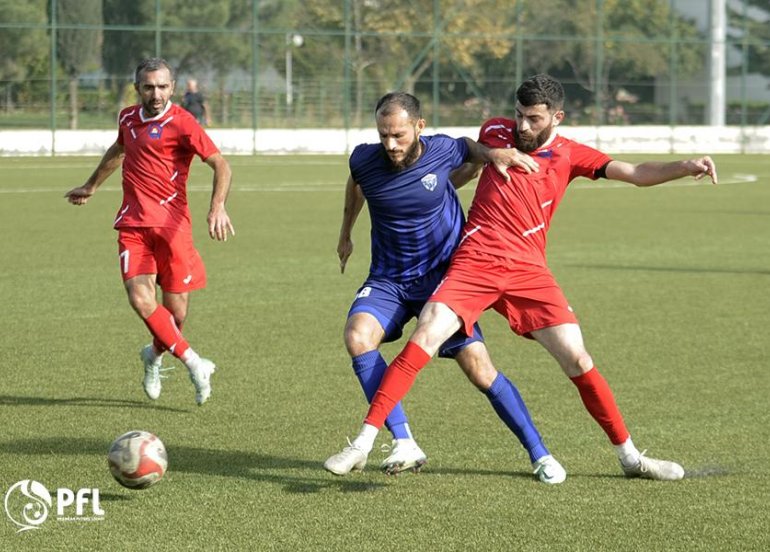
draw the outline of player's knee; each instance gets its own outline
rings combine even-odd
[[[408,340],[418,346],[431,356],[435,355],[438,351],[442,343],[446,341],[446,337],[438,335],[429,328],[424,326],[422,327],[418,325],[418,326]]]
[[[187,317],[187,313],[186,309],[174,309],[171,313],[177,326],[180,328],[184,325]]]
[[[575,361],[574,365],[576,369],[579,374],[583,374],[591,370],[594,366],[592,358],[587,352],[584,351],[578,355]]]
[[[462,351],[457,355],[456,359],[461,368],[470,382],[482,392],[487,391],[492,385],[498,374],[489,357],[483,345],[479,343],[474,343]]]
[[[464,371],[468,379],[479,391],[484,392],[488,390],[492,385],[496,378],[498,373],[493,367],[476,367],[476,369],[469,371]]]
[[[379,345],[373,333],[360,325],[349,325],[345,328],[344,335],[344,340],[345,346],[350,356],[354,357],[376,349]]]
[[[468,377],[470,380],[480,391],[485,392],[491,387],[498,375],[497,370],[491,365],[484,365],[475,373],[473,378]]]
[[[149,296],[146,294],[133,292],[129,292],[128,299],[131,306],[139,316],[145,319],[149,317],[154,312],[157,307],[157,302],[154,297]]]

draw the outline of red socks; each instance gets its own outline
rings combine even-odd
[[[626,427],[622,416],[617,406],[610,388],[606,381],[594,366],[587,372],[571,379],[578,389],[581,398],[586,408],[591,415],[599,424],[605,432],[613,445],[619,445],[625,442],[629,437],[629,433]]]
[[[431,357],[419,346],[410,341],[393,361],[386,370],[379,387],[373,398],[366,418],[365,423],[374,426],[378,429],[382,427],[387,417],[396,404],[405,396],[412,385],[418,372],[430,361]]]
[[[156,337],[153,336],[153,345],[155,350],[161,354],[167,350],[166,346]],[[180,333],[183,329],[183,324],[177,324],[177,328]]]
[[[188,343],[184,338],[176,325],[173,315],[164,307],[159,305],[155,311],[147,318],[144,321],[154,338],[154,345],[160,350],[167,350],[179,359],[189,347]],[[162,349],[157,347],[157,343],[161,343]]]

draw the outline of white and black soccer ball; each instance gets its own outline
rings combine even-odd
[[[113,476],[119,484],[130,489],[144,489],[156,483],[162,479],[168,466],[167,452],[163,443],[157,436],[149,432],[136,430],[128,432],[117,438],[111,445],[108,455],[108,465]]]

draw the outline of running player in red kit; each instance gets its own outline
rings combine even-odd
[[[546,235],[552,217],[569,183],[576,177],[617,179],[640,186],[651,186],[686,176],[717,178],[715,165],[709,157],[667,163],[647,162],[636,165],[615,160],[597,150],[557,135],[556,128],[563,119],[564,92],[560,83],[548,75],[535,75],[517,88],[516,121],[499,117],[482,125],[479,142],[491,148],[515,148],[521,155],[521,169],[508,169],[509,182],[487,166],[482,172],[461,241],[444,278],[421,312],[417,326],[405,347],[389,366],[375,395],[361,431],[351,445],[365,459],[378,432],[394,404],[405,396],[419,371],[426,365],[446,338],[461,329],[467,336],[484,310],[492,308],[504,316],[515,333],[537,340],[556,360],[577,388],[585,407],[606,433],[614,447],[626,476],[661,480],[678,480],[684,476],[684,469],[677,463],[647,457],[635,447],[610,389],[585,348],[578,320],[547,266],[545,257]]]
[[[161,58],[150,58],[142,61],[136,69],[134,86],[142,103],[123,109],[118,116],[118,139],[105,153],[96,169],[83,186],[72,189],[64,196],[74,205],[84,205],[105,180],[122,164],[123,201],[116,216],[114,227],[118,230],[119,265],[130,304],[146,325],[153,337],[153,343],[143,348],[140,354],[145,370],[143,386],[148,398],[156,400],[161,392],[162,355],[166,350],[185,363],[196,391],[195,400],[201,406],[211,394],[210,376],[215,370],[214,363],[198,355],[183,337],[181,330],[187,316],[190,291],[206,287],[205,265],[193,244],[191,218],[187,200],[186,184],[191,162],[196,155],[214,170],[213,190],[207,219],[211,238],[224,241],[235,232],[225,207],[231,181],[231,168],[213,142],[190,113],[170,101],[175,83],[171,67]],[[162,289],[162,304],[157,304],[156,285]]]

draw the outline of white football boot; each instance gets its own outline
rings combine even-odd
[[[162,355],[155,356],[152,344],[144,347],[140,353],[140,357],[144,365],[144,370],[143,387],[146,394],[151,400],[157,400],[161,393],[161,383]]]
[[[427,458],[414,439],[394,439],[390,447],[383,445],[383,450],[389,450],[390,454],[380,465],[380,469],[389,475],[394,475],[404,471],[410,470],[417,473],[427,461]]]
[[[559,484],[565,481],[567,476],[566,470],[562,466],[552,455],[548,455],[539,459],[533,463],[533,474],[537,476],[540,481],[547,484]]]
[[[211,361],[202,357],[198,357],[195,361],[187,365],[189,373],[190,379],[194,385],[196,391],[195,400],[198,405],[204,404],[211,394],[211,386],[210,381],[211,375],[215,372],[216,368],[215,364]]]
[[[627,466],[621,463],[625,476],[631,478],[636,477],[664,481],[670,481],[681,480],[684,476],[685,472],[682,466],[674,462],[645,457],[646,450],[641,453],[638,463],[631,466]]]
[[[368,454],[359,448],[355,447],[348,439],[348,446],[344,448],[341,452],[329,457],[324,464],[324,468],[328,471],[336,475],[345,475],[354,470],[362,471],[366,465]]]

